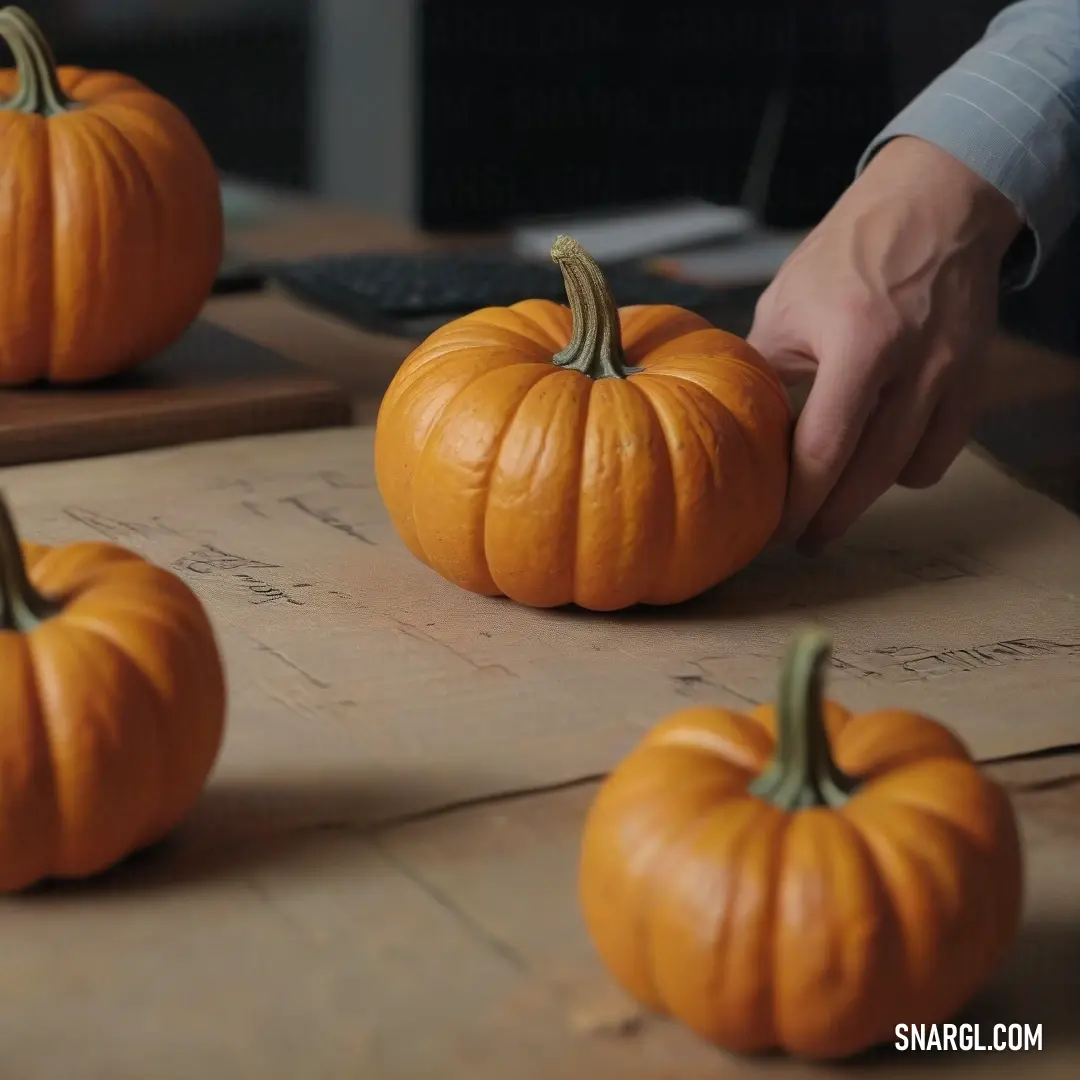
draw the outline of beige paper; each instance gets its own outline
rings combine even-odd
[[[542,612],[461,592],[410,557],[393,533],[373,482],[371,429],[344,429],[201,445],[111,458],[5,470],[2,478],[24,537],[51,543],[98,537],[118,541],[177,571],[204,598],[220,632],[230,672],[231,720],[218,778],[308,777],[324,784],[363,768],[391,797],[395,814],[604,772],[650,727],[670,711],[700,701],[739,706],[772,697],[778,659],[793,629],[814,618],[836,635],[832,694],[857,710],[894,704],[924,711],[952,726],[981,758],[998,757],[1080,740],[1080,521],[969,453],[931,492],[892,492],[836,550],[814,561],[777,549],[714,594],[681,608],[599,616],[577,611]]]
[[[296,1080],[378,1080],[723,1077],[832,1075],[791,1061],[732,1059],[626,1003],[592,953],[577,911],[575,880],[579,828],[594,785],[401,821],[424,808],[603,771],[664,712],[694,701],[738,702],[771,694],[777,654],[791,628],[814,616],[834,628],[841,667],[833,672],[833,693],[856,707],[895,701],[937,713],[987,756],[1078,739],[1080,521],[967,455],[934,492],[891,494],[835,553],[813,562],[775,551],[724,590],[682,610],[599,617],[577,612],[538,613],[459,592],[413,561],[393,536],[372,483],[370,430],[254,439],[0,473],[24,534],[48,542],[107,536],[176,569],[206,600],[227,651],[233,707],[220,767],[191,818],[168,845],[96,881],[0,903],[0,1075],[25,1080]],[[996,1022],[1043,1024],[1046,1042],[1041,1054],[893,1055],[834,1075],[875,1077],[1013,1074],[1056,1080],[1075,1075],[1075,805],[1068,785],[1036,792],[1044,767],[1016,802],[1024,818],[1029,884],[1024,931],[1012,961],[971,1014],[988,1033]]]

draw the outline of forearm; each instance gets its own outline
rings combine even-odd
[[[1023,0],[1005,9],[992,21],[985,36],[903,110],[875,139],[859,163],[859,173],[881,146],[895,136],[912,135],[939,146],[999,190],[1012,202],[1027,225],[1025,245],[1018,250],[1020,262],[1011,269],[1012,285],[1027,285],[1080,209],[1080,0]]]

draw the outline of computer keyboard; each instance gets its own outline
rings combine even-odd
[[[265,275],[297,299],[367,329],[409,335],[486,306],[507,306],[530,297],[566,302],[561,272],[554,263],[531,262],[509,254],[485,252],[441,252],[330,255],[265,264]],[[749,328],[754,306],[763,286],[718,289],[659,276],[632,264],[621,263],[603,268],[618,305],[674,304],[697,312],[725,329],[744,335]]]

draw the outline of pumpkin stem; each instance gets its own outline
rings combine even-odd
[[[558,366],[578,371],[593,379],[610,378],[623,378],[635,369],[627,368],[621,340],[621,330],[618,311],[608,285],[599,266],[577,241],[568,236],[558,236],[551,250],[552,259],[559,265],[572,315],[572,336],[566,347],[554,356],[552,362]]]
[[[55,60],[48,42],[36,22],[18,6],[8,6],[0,9],[0,37],[8,46],[14,58],[18,80],[18,91],[10,98],[0,102],[0,110],[17,111],[49,117],[77,108],[77,104],[65,94],[61,86]]]
[[[854,794],[859,782],[840,770],[833,759],[826,730],[823,707],[823,667],[831,655],[832,641],[826,632],[812,628],[802,632],[796,637],[781,671],[776,717],[777,747],[773,762],[750,786],[749,792],[787,812],[818,807],[840,807]]]
[[[41,595],[29,581],[22,549],[6,499],[0,493],[0,630],[5,630],[26,633],[34,629],[42,622],[59,612],[62,606]]]

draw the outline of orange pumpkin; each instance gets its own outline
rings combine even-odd
[[[563,275],[570,309],[545,300],[526,300],[507,308],[484,308],[436,331],[403,362],[380,405],[375,438],[375,467],[379,490],[396,530],[413,555],[461,588],[542,608],[573,604],[596,610],[677,603],[705,591],[747,564],[767,543],[779,522],[786,490],[792,417],[786,391],[762,357],[745,342],[678,306],[637,306],[617,310],[600,269],[576,242],[563,236],[551,252]]]
[[[580,896],[587,928],[607,968],[629,992],[654,1011],[675,1017],[701,1036],[733,1051],[757,1052],[780,1048],[810,1058],[843,1058],[892,1038],[895,1024],[945,1022],[986,982],[1002,960],[1019,926],[1022,888],[1021,848],[1012,807],[1005,792],[981,773],[955,735],[928,718],[895,709],[857,715],[821,698],[821,669],[831,650],[827,635],[811,630],[797,638],[783,671],[777,708],[765,706],[745,715],[716,708],[690,708],[666,719],[618,766],[602,786],[586,820],[580,867]]]
[[[219,177],[205,146],[184,116],[173,105],[127,76],[57,67],[37,25],[16,6],[0,9],[0,35],[15,57],[15,70],[0,70],[0,351],[0,385],[17,385],[45,379],[58,383],[86,382],[121,372],[161,351],[191,324],[209,294],[221,260],[223,225]]]
[[[198,599],[177,577],[122,548],[92,541],[56,548],[18,542],[6,504],[0,499],[0,712],[0,892],[21,890],[47,878],[83,877],[106,869],[129,854],[162,838],[176,826],[196,800],[214,763],[222,739],[225,710],[224,675],[212,628]]]

